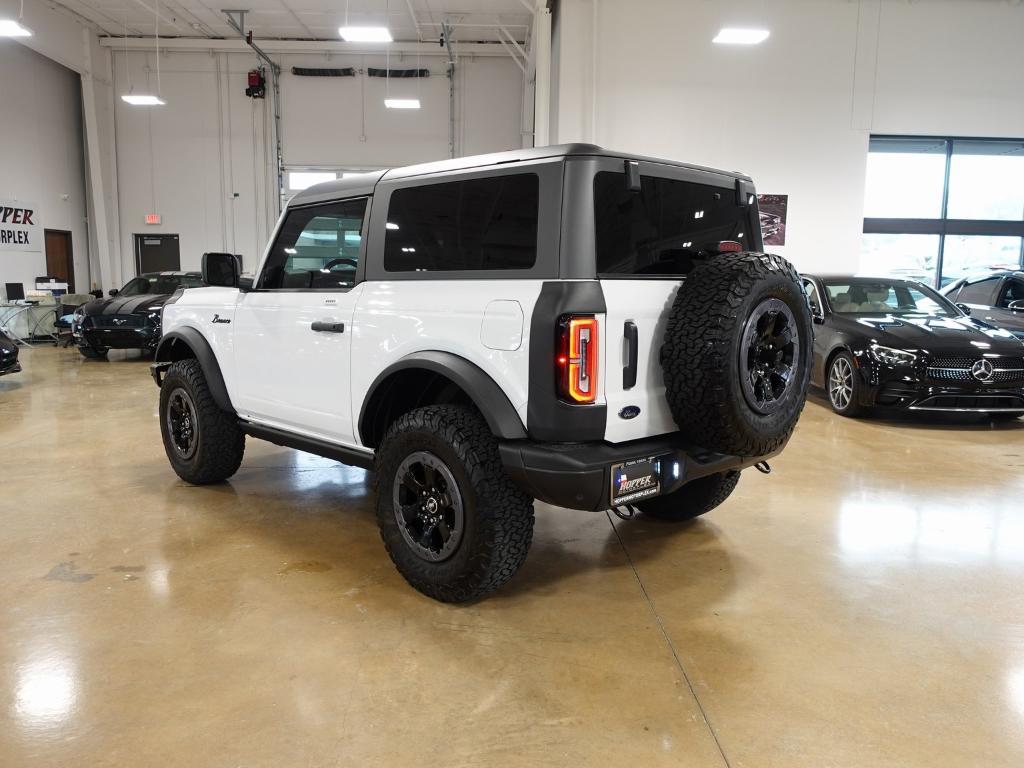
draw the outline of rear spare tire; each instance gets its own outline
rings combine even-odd
[[[796,271],[788,261],[776,255],[746,252],[721,254],[699,263],[688,275],[674,298],[660,355],[668,403],[677,426],[692,443],[712,451],[743,456],[761,456],[781,450],[792,433],[806,400],[812,350],[812,328],[809,308]]]

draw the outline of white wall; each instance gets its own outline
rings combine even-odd
[[[133,261],[134,233],[179,233],[183,269],[198,269],[203,251],[224,250],[243,254],[246,268],[254,266],[274,226],[274,161],[269,92],[266,101],[245,97],[246,73],[258,64],[253,54],[166,51],[161,54],[161,87],[166,107],[138,108],[116,101],[117,155],[121,249],[126,263]],[[386,167],[440,159],[448,156],[448,83],[442,56],[392,56],[391,68],[428,68],[432,76],[423,80],[392,80],[387,87],[392,97],[420,97],[421,110],[389,110],[384,107],[385,81],[374,77],[316,78],[291,75],[292,66],[343,68],[386,67],[384,56],[280,54],[274,56],[282,65],[282,138],[286,165],[321,167]],[[471,154],[521,147],[522,73],[509,58],[463,56],[456,67],[456,154]],[[128,72],[137,93],[156,91],[155,53],[114,50],[113,73],[116,93],[128,92]],[[149,227],[143,223],[146,213],[160,213],[163,224]]]
[[[76,289],[89,290],[89,254],[86,221],[86,192],[83,162],[80,81],[76,73],[10,39],[0,39],[0,195],[0,199],[16,199],[34,203],[38,206],[36,220],[44,229],[66,230],[72,233]],[[0,283],[24,282],[27,289],[34,289],[35,277],[47,274],[45,252],[0,251]]]
[[[777,249],[805,270],[854,270],[858,269],[867,145],[870,133],[941,134],[1024,137],[1024,5],[996,0],[934,0],[912,3],[889,0],[790,0],[714,3],[698,0],[646,0],[642,3],[613,0],[562,0],[555,29],[557,54],[557,100],[553,102],[554,141],[592,141],[608,147],[751,173],[760,192],[790,195],[787,246]],[[772,37],[762,45],[747,47],[713,45],[711,40],[722,25],[770,28]]]

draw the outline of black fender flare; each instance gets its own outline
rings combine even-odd
[[[360,436],[365,441],[368,414],[367,405],[372,402],[379,387],[391,376],[400,371],[410,369],[421,369],[444,376],[461,388],[469,397],[483,416],[493,434],[501,439],[526,439],[527,432],[514,406],[502,389],[486,372],[468,360],[452,353],[441,351],[422,351],[409,354],[390,365],[375,378],[364,397],[357,422]]]
[[[202,370],[211,394],[219,408],[229,413],[235,413],[216,356],[207,340],[198,330],[185,326],[163,335],[155,353],[154,362],[158,364],[193,357],[197,360]],[[182,345],[189,350],[191,354],[179,354]]]

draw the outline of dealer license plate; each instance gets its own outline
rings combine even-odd
[[[619,506],[641,500],[659,494],[661,489],[660,476],[660,464],[655,456],[612,465],[611,472],[611,478],[610,501],[612,506]]]

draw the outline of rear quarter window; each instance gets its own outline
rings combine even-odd
[[[537,258],[539,206],[539,177],[534,173],[510,174],[401,188],[392,192],[388,208],[383,264],[387,272],[448,272],[494,270],[527,270],[533,267]]]
[[[633,192],[627,189],[625,172],[602,171],[595,175],[594,194],[596,237],[596,266],[599,275],[677,275],[687,271],[691,259],[699,250],[712,248],[725,239],[740,242],[746,250],[757,246],[750,225],[752,208],[738,205],[734,190],[661,177],[641,176],[641,191]]]

